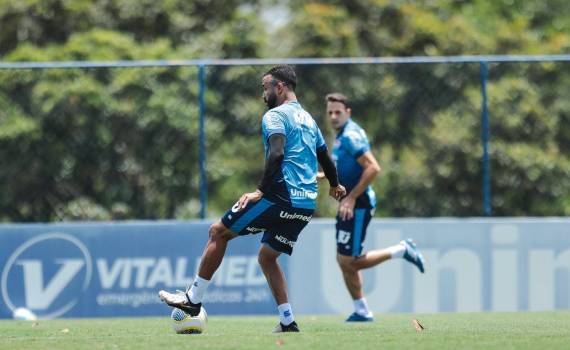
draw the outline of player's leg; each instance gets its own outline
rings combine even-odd
[[[209,230],[208,239],[202,255],[198,271],[193,282],[186,291],[187,297],[191,304],[197,305],[202,303],[202,300],[207,289],[214,274],[222,263],[224,257],[228,242],[239,235],[226,227],[222,221],[218,221],[210,226]]]
[[[259,250],[258,261],[265,276],[277,304],[278,305],[288,303],[287,286],[285,276],[277,260],[281,253],[264,244]]]
[[[339,254],[341,257],[337,259],[342,269],[349,274],[353,274],[352,270],[360,270],[376,266],[388,260],[395,258],[402,258],[412,263],[423,273],[424,271],[424,260],[423,256],[411,239],[404,240],[395,245],[381,249],[372,250],[360,255],[366,235],[367,228],[371,220],[374,209],[365,209],[362,208],[354,210],[354,217],[350,220],[344,221],[337,217],[337,246]],[[342,256],[347,256],[358,257],[355,259],[343,258]],[[356,277],[352,276],[350,279],[356,281]]]
[[[159,294],[160,299],[170,306],[179,308],[194,316],[199,313],[203,297],[213,275],[220,265],[224,257],[228,241],[240,235],[246,235],[250,233],[247,229],[249,225],[257,219],[272,203],[263,199],[255,203],[251,203],[239,212],[236,205],[226,212],[222,219],[210,226],[208,240],[204,249],[197,275],[191,285],[187,288],[186,292],[178,291],[175,293],[171,293],[161,290]]]
[[[202,303],[202,299],[213,275],[220,265],[224,256],[228,241],[236,237],[237,234],[228,229],[220,220],[209,227],[209,237],[204,249],[198,272],[192,284],[187,288],[186,292],[179,291],[172,293],[162,290],[158,293],[161,300],[170,306],[176,307],[194,316],[199,314]]]
[[[338,215],[336,224],[337,234],[337,261],[341,270],[346,287],[353,300],[354,308],[354,312],[348,317],[346,321],[373,321],[373,315],[367,304],[362,288],[363,282],[363,278],[358,265],[356,261],[360,259],[362,250],[362,246],[366,235],[366,230],[371,218],[371,211],[368,209],[355,209],[353,218],[349,220],[342,220]]]
[[[341,269],[346,287],[353,300],[361,299],[365,296],[362,290],[363,280],[362,274],[360,273],[359,269],[354,268],[352,261],[358,258],[356,257],[342,255],[337,253],[337,261]]]
[[[373,250],[365,253],[357,258],[350,261],[345,261],[345,263],[350,264],[352,268],[360,270],[372,267],[380,264],[388,260],[396,258],[402,258],[413,264],[419,269],[421,273],[424,273],[424,266],[425,264],[423,256],[411,239],[406,239],[395,245],[382,249]]]
[[[208,240],[202,256],[198,272],[199,277],[206,280],[210,280],[215,272],[219,267],[224,257],[227,245],[230,240],[238,236],[239,235],[229,229],[220,221],[219,221],[210,226]]]
[[[259,252],[259,262],[278,306],[278,310],[280,318],[280,322],[274,330],[274,332],[298,332],[299,329],[294,319],[292,308],[288,301],[286,278],[277,260],[278,257],[283,253],[291,255],[299,234],[306,225],[312,216],[313,210],[309,209],[291,208],[284,208],[275,206],[266,213],[270,213],[272,220],[262,239],[263,244]]]
[[[392,258],[391,248],[379,249],[370,251],[363,254],[357,257],[352,257],[352,259],[342,259],[339,263],[344,266],[348,269],[354,269],[358,271],[364,269],[372,267],[380,264]]]
[[[274,330],[274,332],[299,332],[299,328],[295,321],[291,306],[288,301],[287,284],[284,273],[276,259],[282,254],[266,244],[263,244],[260,249],[259,253],[258,260],[278,307],[278,311],[280,318],[280,323]]]

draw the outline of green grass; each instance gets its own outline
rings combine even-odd
[[[455,313],[424,315],[399,314],[395,315],[377,315],[376,322],[367,324],[345,324],[341,316],[303,316],[296,318],[302,330],[300,334],[270,334],[277,321],[277,317],[210,317],[207,332],[200,335],[177,335],[171,330],[169,317],[155,318],[67,319],[41,321],[35,325],[31,322],[6,320],[0,321],[0,349],[199,349],[359,349],[471,349],[570,349],[570,312],[556,312],[522,313]],[[418,318],[427,329],[417,334],[412,324],[412,318]]]

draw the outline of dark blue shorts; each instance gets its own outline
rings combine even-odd
[[[339,254],[347,256],[360,256],[363,248],[363,244],[366,236],[367,229],[372,217],[374,209],[364,208],[355,208],[353,218],[349,220],[342,220],[338,214],[337,216],[336,231],[337,251]]]
[[[257,202],[250,203],[243,209],[238,212],[235,208],[237,204],[225,213],[221,220],[224,225],[232,231],[240,235],[254,234],[263,232],[263,236],[261,242],[267,244],[275,250],[290,255],[297,240],[299,234],[312,218],[314,210],[280,206],[263,198]]]

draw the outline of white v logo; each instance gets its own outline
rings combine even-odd
[[[17,264],[22,265],[23,269],[26,305],[29,309],[39,310],[43,310],[48,308],[54,300],[71,281],[85,264],[83,260],[79,259],[59,259],[55,262],[62,265],[44,289],[43,272],[43,266],[41,260],[18,260]]]

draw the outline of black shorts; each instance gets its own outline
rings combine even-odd
[[[349,220],[342,220],[338,214],[337,216],[336,231],[337,251],[339,254],[347,256],[360,256],[362,251],[363,245],[366,235],[367,228],[371,220],[374,209],[364,208],[355,208],[353,217]]]
[[[263,236],[261,242],[267,244],[276,251],[282,252],[291,255],[299,234],[311,219],[314,211],[313,209],[306,209],[280,206],[263,198],[257,202],[250,203],[243,209],[239,211],[236,210],[237,203],[229,210],[224,215],[221,220],[224,225],[232,231],[240,235],[254,234],[263,232]]]

